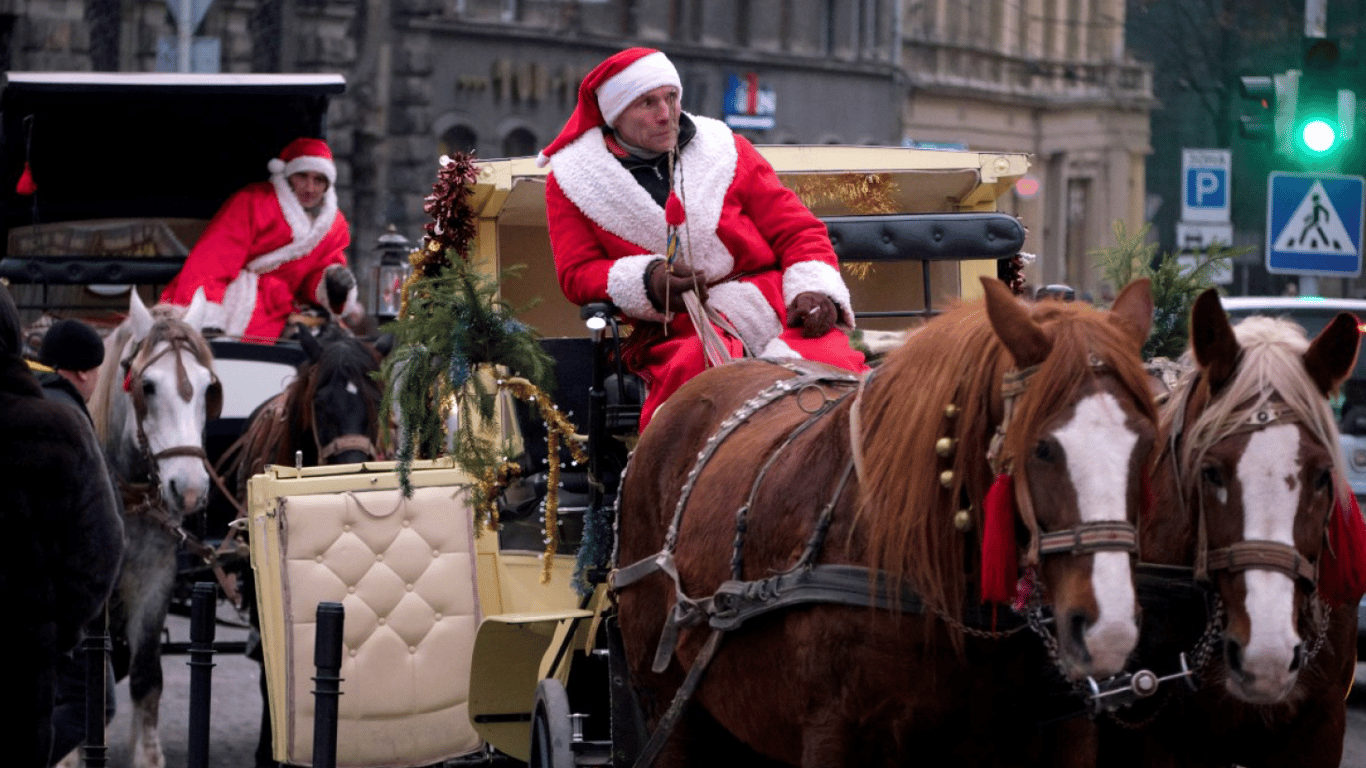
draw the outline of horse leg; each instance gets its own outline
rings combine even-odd
[[[163,685],[160,651],[161,634],[164,628],[175,571],[175,553],[171,540],[159,531],[143,529],[144,536],[130,535],[130,546],[141,538],[142,550],[126,561],[120,586],[121,596],[128,610],[127,636],[131,654],[129,674],[130,696],[133,702],[132,725],[132,762],[139,768],[163,768],[165,761],[158,731],[158,711]]]

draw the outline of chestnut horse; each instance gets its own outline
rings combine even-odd
[[[1151,516],[1140,523],[1143,574],[1163,572],[1170,589],[1155,588],[1147,608],[1139,659],[1159,673],[1175,671],[1179,653],[1186,653],[1196,689],[1169,684],[1154,698],[1115,714],[1120,726],[1102,719],[1101,752],[1104,766],[1339,766],[1345,730],[1345,699],[1355,671],[1356,598],[1332,607],[1321,598],[1342,593],[1343,586],[1330,583],[1336,559],[1352,557],[1346,537],[1335,540],[1336,555],[1325,549],[1330,514],[1353,514],[1341,476],[1337,429],[1327,398],[1353,369],[1359,338],[1357,319],[1343,312],[1311,342],[1294,322],[1253,316],[1232,327],[1213,289],[1198,297],[1191,318],[1191,350],[1198,367],[1180,380],[1161,412],[1162,452],[1154,476],[1157,503]]]
[[[611,576],[631,676],[663,750],[659,765],[750,764],[755,757],[807,767],[904,765],[934,754],[938,764],[1025,765],[1053,759],[1086,765],[1086,744],[1056,741],[1039,725],[1052,691],[1075,710],[1074,683],[1119,673],[1137,640],[1137,607],[1132,579],[1137,519],[1155,446],[1156,416],[1138,354],[1153,317],[1148,282],[1128,285],[1109,312],[1061,302],[1021,303],[999,281],[984,279],[985,301],[961,304],[927,324],[864,377],[810,363],[746,360],[708,370],[685,385],[659,410],[634,452],[619,496],[619,567]],[[983,530],[1003,523],[1005,548],[991,565],[1010,570],[1019,558],[1036,567],[1036,588],[1025,598],[1037,637],[1009,607],[979,605],[977,576]],[[989,487],[1006,494],[998,516],[983,512]],[[1041,620],[1044,603],[1057,618],[1054,631]]]

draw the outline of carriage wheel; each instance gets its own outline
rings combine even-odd
[[[573,768],[575,764],[574,754],[571,748],[571,724],[568,697],[563,685],[556,679],[543,679],[538,686],[532,724],[532,738],[529,768]]]

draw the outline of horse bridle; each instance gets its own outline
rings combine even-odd
[[[1048,532],[1040,530],[1027,483],[1015,483],[1015,501],[1018,513],[1030,534],[1030,542],[1022,561],[1024,567],[1037,566],[1042,556],[1059,554],[1080,555],[1108,551],[1124,552],[1134,554],[1138,553],[1138,539],[1136,526],[1126,520],[1083,521],[1072,527]],[[1041,366],[1036,365],[1021,369],[1009,369],[1002,378],[1003,418],[991,440],[987,457],[995,475],[1016,474],[1018,470],[1012,467],[1013,459],[1005,454],[1004,445],[1017,400],[1028,390],[1029,382]],[[1088,362],[1093,372],[1105,372],[1110,367],[1093,354]]]
[[[1252,570],[1268,570],[1284,574],[1307,593],[1314,593],[1318,579],[1318,563],[1307,560],[1293,545],[1267,540],[1242,540],[1218,549],[1209,550],[1206,514],[1202,494],[1196,493],[1196,516],[1197,538],[1194,572],[1196,581],[1208,581],[1213,573],[1224,571],[1236,573]],[[1294,410],[1282,403],[1265,402],[1238,412],[1236,427],[1224,434],[1225,438],[1240,434],[1260,431],[1271,426],[1301,423],[1302,419]],[[1182,433],[1179,422],[1172,431],[1170,450],[1172,456],[1174,476],[1181,491],[1178,495],[1184,505],[1184,486],[1177,461],[1178,445]],[[1184,419],[1188,398],[1178,413]]]

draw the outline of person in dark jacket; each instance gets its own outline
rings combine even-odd
[[[94,392],[105,353],[103,340],[94,328],[77,319],[63,319],[52,325],[43,337],[38,356],[40,365],[51,370],[39,370],[36,376],[47,400],[66,404],[79,412],[91,423],[87,403]],[[59,760],[84,742],[86,734],[86,699],[87,695],[86,660],[80,649],[74,649],[58,656],[56,697],[53,715],[53,760]],[[112,661],[105,655],[106,678],[102,696],[105,702],[105,724],[115,715],[114,677]],[[108,635],[107,615],[101,612],[87,628],[87,634],[97,638]],[[123,506],[119,502],[120,520]]]
[[[0,563],[0,593],[8,598],[6,630],[0,634],[0,647],[7,662],[0,666],[0,686],[17,706],[3,720],[6,765],[47,768],[51,759],[56,658],[77,645],[83,629],[110,595],[123,549],[122,524],[100,450],[87,421],[68,406],[44,400],[41,389],[22,357],[19,315],[7,289],[0,285],[0,523],[11,543]]]

